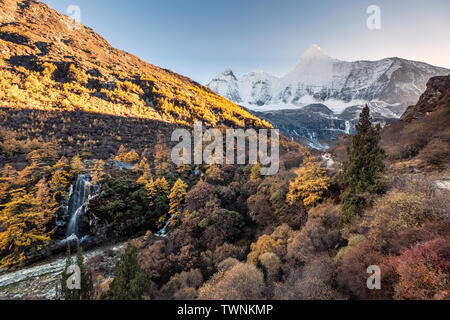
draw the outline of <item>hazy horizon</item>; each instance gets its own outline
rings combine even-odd
[[[206,2],[199,0],[187,2],[179,0],[163,1],[146,1],[138,0],[126,3],[121,1],[43,0],[49,5],[61,13],[68,14],[67,9],[72,4],[81,8],[81,23],[92,28],[116,48],[127,51],[152,64],[172,70],[204,84],[229,67],[239,76],[255,69],[263,70],[275,76],[282,76],[294,67],[303,54],[312,44],[316,44],[331,57],[345,61],[366,60],[377,60],[389,57],[397,57],[424,62],[437,66],[450,68],[450,41],[448,37],[450,2],[437,0],[432,3],[417,0],[413,1],[350,1],[343,3],[328,1],[306,3],[292,0],[276,1],[242,1]],[[381,8],[381,30],[370,30],[365,26],[368,15],[365,10],[373,3]]]

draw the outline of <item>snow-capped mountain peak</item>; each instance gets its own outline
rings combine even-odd
[[[221,95],[232,101],[239,103],[243,101],[241,98],[239,91],[238,80],[231,69],[230,67],[223,72],[215,77],[210,84],[214,82],[214,85],[208,85],[210,89],[216,92],[221,92]]]
[[[347,62],[332,58],[316,45],[312,45],[303,55],[294,68],[283,77],[278,78],[260,70],[255,70],[240,77],[235,77],[231,70],[227,70],[212,80],[208,85],[212,90],[230,100],[258,112],[257,115],[269,121],[285,135],[297,141],[306,141],[311,146],[321,149],[334,142],[341,133],[352,133],[362,106],[367,104],[375,121],[383,125],[401,116],[407,106],[416,104],[429,79],[434,76],[450,74],[450,69],[435,67],[425,63],[397,58],[387,58],[377,61],[363,61]],[[328,108],[331,112],[325,112]]]
[[[264,74],[265,72],[261,69],[255,69],[251,71],[250,70],[249,74]]]
[[[282,80],[285,87],[292,87],[292,88],[305,86],[320,87],[329,87],[332,85],[334,64],[339,61],[329,56],[316,45],[312,45],[303,55],[293,70],[287,74]]]
[[[361,61],[347,62],[332,58],[316,45],[312,45],[302,56],[297,65],[288,73],[284,77],[278,78],[260,70],[256,70],[237,78],[228,70],[212,80],[208,85],[215,92],[233,101],[255,110],[273,110],[299,108],[311,103],[323,103],[337,113],[342,112],[347,106],[368,104],[372,109],[376,107],[377,112],[385,111],[385,115],[400,117],[406,107],[416,103],[420,95],[425,89],[427,81],[434,76],[450,74],[450,69],[435,67],[425,63],[396,58],[388,58],[376,61]]]
[[[215,79],[230,79],[238,81],[237,80],[237,79],[233,72],[231,68],[226,68],[225,71],[218,75]]]
[[[306,52],[302,55],[300,62],[308,60],[325,59],[333,59],[325,53],[318,45],[314,44],[312,46],[308,48]]]

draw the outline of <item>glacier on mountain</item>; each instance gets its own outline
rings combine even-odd
[[[333,58],[324,53],[317,45],[313,45],[303,55],[295,67],[283,77],[275,77],[261,70],[254,70],[238,78],[230,68],[214,78],[208,85],[212,90],[228,99],[245,107],[256,115],[270,122],[286,136],[317,149],[324,150],[337,141],[340,134],[353,134],[362,107],[367,104],[371,110],[373,122],[378,123],[382,126],[391,123],[400,117],[408,106],[415,104],[426,87],[426,83],[431,77],[450,73],[449,69],[432,66],[428,64],[394,57],[375,61],[362,61],[348,62]]]
[[[319,103],[327,105],[336,113],[340,113],[350,106],[368,104],[372,111],[388,117],[399,117],[408,106],[416,103],[420,95],[425,89],[427,80],[431,77],[450,73],[449,69],[437,67],[421,62],[411,61],[399,58],[388,58],[376,61],[358,61],[352,62],[342,61],[331,57],[324,53],[317,45],[313,45],[304,54],[296,66],[284,76],[279,78],[260,70],[251,71],[240,78],[236,77],[230,68],[213,79],[208,85],[212,90],[230,100],[255,111],[262,111],[299,108],[309,104]]]

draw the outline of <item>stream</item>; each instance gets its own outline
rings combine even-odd
[[[56,292],[56,285],[60,279],[59,276],[64,269],[67,257],[63,256],[62,257],[53,259],[49,261],[30,266],[19,270],[0,274],[0,299],[22,299],[31,297],[33,298],[54,299]],[[86,261],[91,258],[96,256],[103,255],[107,252],[113,252],[117,258],[110,263],[115,263],[124,247],[123,243],[115,245],[108,246],[89,251],[83,254]],[[74,259],[75,253],[72,257]]]
[[[47,299],[53,299],[55,294],[55,287],[59,277],[65,266],[66,256],[57,258],[15,271],[0,273],[0,299],[20,299],[26,297],[41,297]],[[82,243],[85,238],[80,227],[81,218],[86,212],[89,202],[99,194],[99,187],[91,182],[91,177],[87,174],[79,174],[75,183],[71,187],[67,204],[64,209],[68,221],[66,225],[66,238],[60,241],[59,246],[64,247],[68,244],[73,244]],[[102,254],[107,250],[118,251],[124,246],[120,245],[100,248],[84,253],[85,261],[90,258]]]
[[[56,285],[60,279],[60,275],[64,269],[66,261],[66,257],[62,254],[61,256],[52,258],[21,269],[9,272],[7,271],[0,272],[0,299],[11,299],[16,300],[29,298],[54,300],[56,292]],[[66,220],[66,238],[60,241],[58,245],[65,248],[68,244],[73,245],[80,243],[90,235],[83,234],[80,225],[83,216],[86,212],[90,201],[99,195],[100,189],[97,185],[91,183],[91,177],[87,174],[80,174],[77,178],[75,183],[71,187],[68,199],[64,208]],[[86,261],[91,258],[99,256],[107,257],[108,263],[114,266],[124,248],[124,243],[102,247],[88,251],[83,254]],[[163,238],[167,237],[167,229],[170,223],[170,218],[161,229],[155,235]],[[75,258],[75,254],[71,257]]]

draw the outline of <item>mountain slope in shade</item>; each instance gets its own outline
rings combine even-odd
[[[327,55],[318,46],[314,45],[305,52],[294,69],[281,78],[277,78],[261,71],[256,78],[253,71],[239,79],[234,76],[225,79],[222,74],[212,80],[208,86],[214,91],[233,101],[257,111],[288,109],[300,107],[313,103],[323,103],[337,113],[342,112],[347,106],[368,104],[374,110],[388,117],[400,117],[408,105],[416,103],[420,95],[425,89],[426,83],[430,77],[449,74],[449,69],[437,67],[421,62],[411,61],[399,58],[388,58],[377,61],[362,61],[348,62],[335,59]],[[226,70],[227,74],[232,74],[232,70]]]
[[[269,111],[262,112],[252,111],[255,115],[270,122],[279,129],[282,134],[291,139],[319,150],[325,150],[337,142],[340,135],[347,134],[353,134],[355,131],[355,126],[361,110],[359,106],[350,107],[340,114],[336,114],[326,106],[322,104],[312,104],[301,108]],[[395,122],[398,119],[384,117],[376,113],[373,116],[373,123],[378,123],[383,127],[388,124]]]
[[[59,14],[45,4],[31,0],[0,0],[0,70],[1,76],[0,89],[0,106],[19,108],[31,108],[45,110],[83,111],[156,120],[190,126],[195,120],[201,120],[207,125],[245,126],[267,126],[268,124],[255,117],[244,109],[216,94],[209,89],[183,76],[147,63],[126,52],[115,49],[91,29],[81,25],[74,29],[67,16]]]

